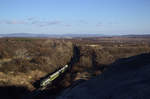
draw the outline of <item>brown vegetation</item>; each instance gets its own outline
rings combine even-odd
[[[32,84],[35,81],[39,79],[43,76],[49,73],[53,72],[63,66],[69,62],[72,56],[73,52],[73,46],[71,42],[65,42],[62,40],[56,40],[42,39],[22,38],[5,38],[3,39],[4,38],[0,39],[0,66],[1,78],[3,74],[4,75],[8,77],[4,77],[5,79],[5,81],[0,80],[0,82],[2,82],[4,83],[0,85],[3,86],[5,82],[6,83],[8,83],[5,85],[20,85],[18,84],[19,82],[21,86],[22,85],[20,81],[24,81],[22,82],[27,83],[29,84],[25,87],[33,87]],[[25,76],[31,76],[32,79],[28,80],[27,77],[23,77]],[[35,73],[37,73],[36,78],[36,80],[34,76],[34,74]],[[13,82],[13,79],[17,79],[18,77],[19,81],[18,80],[14,80]],[[8,75],[11,73],[11,76]],[[32,73],[30,72],[34,72],[34,73]],[[42,75],[40,73],[41,71]],[[35,71],[40,71],[38,72]]]
[[[132,38],[134,39],[128,38],[86,38],[64,39],[55,39],[23,38],[1,38],[0,41],[0,86],[21,86],[26,87],[31,90],[36,89],[33,85],[33,83],[48,74],[53,72],[57,70],[63,66],[68,63],[72,65],[71,67],[72,67],[57,84],[54,88],[65,88],[70,86],[76,81],[82,79],[86,80],[92,78],[90,77],[96,76],[102,73],[107,69],[109,64],[113,63],[116,60],[121,58],[125,58],[143,53],[147,53],[150,52],[150,40],[146,38]],[[77,60],[79,61],[73,62],[75,57],[79,59]],[[77,53],[73,50],[78,50],[79,52]],[[74,47],[78,48],[76,49]]]

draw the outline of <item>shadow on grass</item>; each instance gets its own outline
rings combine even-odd
[[[31,92],[27,89],[28,88],[22,87],[18,86],[20,87],[14,86],[0,86],[0,99],[23,99],[23,97],[24,97],[29,93]]]

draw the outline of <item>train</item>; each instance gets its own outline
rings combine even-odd
[[[50,75],[46,78],[40,83],[40,87],[43,87],[44,88],[49,85],[52,84],[53,81],[66,71],[69,66],[67,65],[66,65],[54,73]]]

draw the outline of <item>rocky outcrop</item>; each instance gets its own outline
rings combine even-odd
[[[84,82],[76,86],[71,88],[71,87],[62,92],[57,98],[58,99],[149,99],[150,97],[150,53],[146,54],[143,54],[136,56],[128,58],[121,59],[111,64],[110,68],[102,74],[90,80]]]

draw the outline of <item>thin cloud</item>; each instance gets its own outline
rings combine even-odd
[[[66,27],[71,27],[73,25],[69,24],[65,24]]]
[[[1,24],[4,22],[0,21],[0,25]]]
[[[6,21],[1,21],[1,24],[26,24],[26,22],[25,21],[15,20],[4,20]]]
[[[59,21],[55,20],[56,21],[41,21],[35,20],[37,21],[32,21],[31,24],[37,25],[41,27],[53,25],[61,24],[63,22]]]
[[[84,24],[88,24],[88,22],[84,20],[79,20],[80,23]]]
[[[48,26],[61,24],[62,22],[58,20],[47,21],[43,20],[35,20],[34,17],[29,18],[24,20],[0,20],[0,24],[15,24],[13,25],[18,24],[24,24],[33,25],[37,26],[44,27]]]
[[[37,19],[34,17],[30,17],[26,19],[29,21],[31,21]]]
[[[40,21],[35,20],[37,21],[32,21],[31,24],[40,24],[42,22]]]
[[[98,27],[103,26],[102,22],[99,22],[95,25]]]
[[[46,23],[46,24],[51,25],[60,24],[62,22],[60,21],[49,21],[47,22]]]
[[[115,25],[120,23],[114,21],[110,21],[106,24],[111,25]]]

